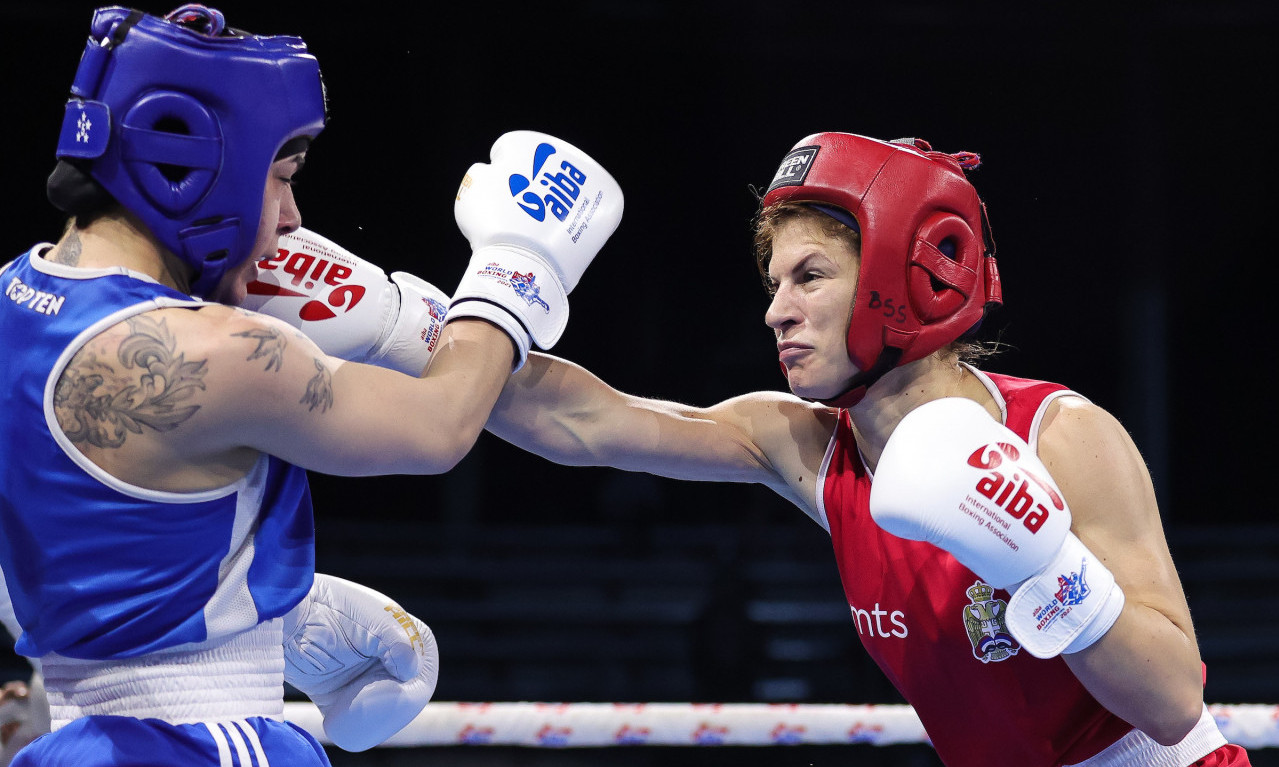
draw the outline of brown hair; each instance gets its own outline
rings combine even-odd
[[[959,361],[980,367],[982,362],[997,355],[1010,345],[997,340],[978,340],[970,338],[953,341],[942,349],[942,354],[954,354]]]
[[[773,239],[782,226],[793,221],[802,221],[818,228],[825,236],[845,242],[856,255],[860,257],[860,234],[834,218],[806,204],[794,202],[782,202],[763,209],[758,213],[753,223],[754,236],[753,241],[756,263],[761,277],[767,290],[772,291],[768,276],[768,268],[771,260]]]

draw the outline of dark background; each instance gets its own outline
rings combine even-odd
[[[986,164],[970,175],[989,206],[1007,305],[986,326],[1011,347],[987,368],[1066,383],[1118,415],[1146,454],[1210,667],[1234,670],[1208,687],[1209,702],[1279,701],[1279,656],[1273,636],[1279,541],[1271,498],[1273,407],[1273,116],[1279,11],[1267,2],[1063,3],[678,3],[657,0],[381,5],[222,2],[232,27],[301,34],[321,61],[331,102],[331,123],[313,149],[297,190],[306,224],[389,270],[406,269],[450,290],[469,252],[450,214],[456,183],[504,131],[535,128],[574,142],[610,170],[626,192],[625,220],[572,295],[572,319],[556,353],[582,363],[624,391],[705,405],[749,390],[783,388],[750,251],[751,185],[765,186],[788,149],[809,133],[836,130],[887,138],[923,136],[941,151],[980,151]],[[603,470],[558,468],[485,435],[468,458],[446,477],[314,478],[321,568],[388,589],[435,627],[443,643],[486,645],[482,622],[463,603],[504,608],[493,580],[537,580],[511,562],[573,571],[523,602],[625,601],[636,576],[615,570],[620,561],[670,571],[687,562],[700,591],[656,590],[693,611],[672,624],[671,636],[693,636],[696,615],[730,603],[727,636],[774,629],[756,608],[777,596],[843,616],[788,628],[835,644],[807,673],[808,686],[769,685],[765,658],[690,688],[680,671],[699,667],[695,650],[680,649],[678,668],[568,683],[573,664],[542,677],[491,671],[498,659],[478,653],[450,683],[446,664],[439,699],[688,699],[892,701],[895,694],[860,655],[823,532],[763,489],[678,483]],[[6,2],[0,11],[5,215],[0,251],[12,255],[58,235],[61,220],[42,195],[65,98],[85,36],[93,2]],[[787,597],[757,563],[798,560],[805,569]],[[562,642],[600,648],[599,627],[572,624]],[[518,631],[548,630],[530,619]]]

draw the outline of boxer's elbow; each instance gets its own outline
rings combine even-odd
[[[1195,727],[1203,712],[1203,702],[1201,688],[1171,696],[1160,709],[1159,714],[1143,724],[1141,728],[1144,732],[1161,745],[1172,746],[1182,741]]]
[[[432,429],[424,429],[418,436],[413,448],[415,466],[411,469],[411,473],[432,475],[446,473],[456,467],[469,453],[473,448],[483,427],[483,422],[473,423],[464,420],[451,423],[438,425]]]

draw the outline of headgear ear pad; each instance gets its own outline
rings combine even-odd
[[[965,309],[979,284],[982,254],[980,233],[972,231],[963,218],[951,213],[936,212],[928,216],[916,232],[910,255],[907,291],[912,306],[921,323],[932,324],[959,318],[960,323],[965,322]]]
[[[786,202],[813,203],[836,206],[849,212],[858,222],[861,234],[861,256],[856,299],[847,334],[847,354],[859,371],[846,391],[828,403],[845,408],[861,399],[868,387],[890,368],[918,360],[967,334],[979,324],[988,306],[999,304],[1002,299],[984,207],[964,172],[963,162],[974,168],[979,159],[970,154],[952,155],[934,152],[922,141],[885,142],[853,134],[818,133],[801,140],[784,159],[761,204],[763,209]]]
[[[124,158],[124,166],[131,180],[149,203],[166,216],[173,217],[187,213],[206,195],[216,180],[223,151],[223,139],[217,119],[200,101],[186,94],[172,91],[154,91],[140,98],[121,118],[120,135],[123,142],[132,149]],[[156,128],[170,126],[167,131]]]

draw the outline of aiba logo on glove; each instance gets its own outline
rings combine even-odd
[[[517,203],[530,217],[540,222],[544,221],[548,210],[558,220],[565,221],[576,203],[587,180],[587,175],[567,161],[560,162],[558,168],[543,169],[549,159],[557,151],[553,145],[542,141],[536,148],[533,155],[532,171],[529,177],[512,173],[508,181],[512,197],[517,199]],[[529,179],[535,179],[539,185],[546,188],[544,194],[529,189],[534,183]]]
[[[292,251],[279,247],[275,256],[262,259],[257,264],[260,276],[267,272],[279,270],[291,276],[291,289],[283,285],[283,278],[277,283],[256,279],[248,284],[246,290],[251,295],[308,298],[310,293],[303,291],[315,291],[317,285],[324,286],[315,294],[324,296],[324,301],[312,298],[304,303],[297,312],[301,320],[313,322],[337,317],[336,309],[349,313],[364,297],[366,290],[364,286],[346,281],[352,277],[353,269],[335,253],[314,254],[300,250]]]
[[[974,468],[993,470],[977,483],[975,490],[992,501],[1014,518],[1021,520],[1023,525],[1032,533],[1038,532],[1051,513],[1049,509],[1029,492],[1032,481],[1047,494],[1053,506],[1059,510],[1065,510],[1064,501],[1053,487],[1016,462],[1020,457],[1020,451],[1013,445],[1001,442],[981,446],[969,456],[967,463]],[[1013,463],[1014,470],[1009,478],[994,470],[1002,466],[1006,460]]]

